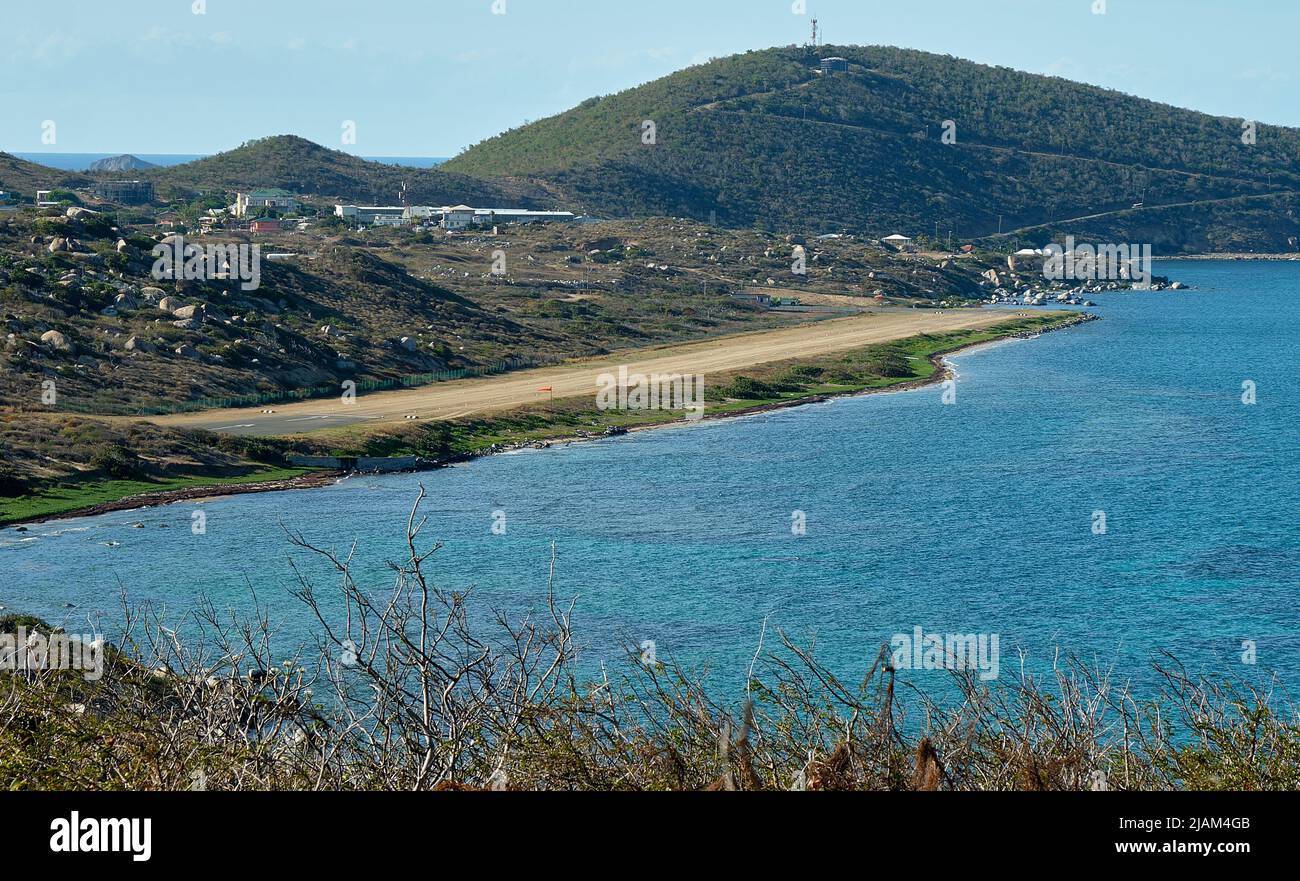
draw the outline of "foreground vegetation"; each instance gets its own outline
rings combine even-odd
[[[574,605],[562,603],[549,584],[538,614],[519,619],[472,609],[472,595],[449,591],[430,581],[425,564],[437,550],[420,515],[421,494],[406,526],[405,556],[389,563],[396,582],[364,584],[353,574],[357,548],[343,556],[290,536],[304,563],[323,562],[332,574],[326,587],[301,573],[294,592],[316,625],[317,647],[287,658],[272,648],[273,626],[261,612],[240,621],[204,602],[183,622],[161,620],[147,608],[129,609],[102,676],[92,681],[71,670],[0,674],[0,786],[10,789],[421,790],[1267,790],[1300,788],[1300,731],[1293,708],[1268,691],[1193,678],[1170,658],[1156,662],[1164,687],[1148,700],[1078,662],[1061,661],[1050,674],[984,683],[975,672],[954,672],[950,698],[909,692],[884,647],[856,681],[844,681],[778,630],[758,647],[742,694],[717,696],[699,675],[629,646],[626,664],[593,677],[570,623]],[[6,617],[0,631],[41,625],[31,619]]]

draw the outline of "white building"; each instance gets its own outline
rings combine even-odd
[[[375,206],[335,205],[335,215],[353,224],[360,225],[376,225],[376,218],[390,218],[395,216],[400,219],[398,224],[391,224],[387,223],[384,225],[399,225],[406,211],[405,206]]]
[[[472,225],[477,226],[491,226],[509,223],[527,224],[538,222],[567,222],[575,220],[576,216],[572,212],[506,208],[475,208],[465,205],[458,205],[434,210],[442,215],[442,226],[449,230],[465,229]]]
[[[898,234],[893,234],[882,239],[881,242],[887,246],[892,247],[899,251],[913,251],[915,247],[912,238]]]
[[[243,193],[238,193],[236,201],[233,207],[235,216],[243,218],[252,213],[257,213],[259,209],[268,208],[282,214],[294,213],[299,209],[299,203],[296,197],[281,189],[266,189]]]
[[[443,228],[451,230],[465,229],[475,222],[476,211],[473,207],[465,205],[460,205],[449,207],[444,207],[441,211]]]

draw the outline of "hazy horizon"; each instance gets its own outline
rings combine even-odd
[[[154,153],[130,151],[119,152],[97,151],[14,151],[10,154],[22,160],[39,164],[62,171],[85,171],[90,164],[100,159],[128,155],[160,167],[168,167],[206,158],[217,154],[207,153]],[[433,167],[447,161],[451,157],[431,156],[361,156],[356,157],[366,161],[420,168]]]

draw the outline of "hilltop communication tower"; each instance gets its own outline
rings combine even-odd
[[[814,17],[811,23],[812,34],[811,45],[813,47],[818,47],[819,34],[818,30],[819,24],[819,20]]]

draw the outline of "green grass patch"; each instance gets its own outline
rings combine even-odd
[[[0,526],[62,514],[144,493],[208,486],[224,486],[291,479],[306,473],[311,469],[270,467],[235,476],[190,476],[149,480],[123,480],[99,479],[44,488],[30,494],[14,498],[0,497]]]

